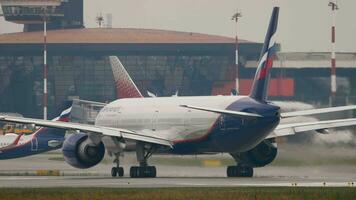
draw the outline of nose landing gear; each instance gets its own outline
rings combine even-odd
[[[123,167],[120,167],[120,163],[119,159],[120,155],[118,152],[116,155],[115,153],[115,158],[114,162],[116,165],[116,167],[114,167],[111,169],[111,173],[112,177],[123,177],[124,173],[124,171]]]

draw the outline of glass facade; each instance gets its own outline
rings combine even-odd
[[[4,15],[8,16],[13,15],[11,16],[22,15],[43,15],[44,13],[44,8],[42,7],[37,7],[19,6],[4,6],[2,7]],[[58,15],[63,16],[63,11],[59,10],[56,7],[48,6],[46,10],[47,14],[50,15]]]
[[[197,95],[210,95],[215,82],[230,82],[234,80],[233,71],[233,59],[228,56],[180,56],[118,56],[123,64],[142,93],[146,96],[147,90],[159,96],[170,96],[174,94],[178,91],[180,96]],[[107,56],[52,56],[48,57],[49,75],[48,82],[49,116],[55,112],[57,106],[61,104],[64,100],[75,98],[101,102],[109,102],[116,99],[113,77],[111,67]],[[42,117],[43,81],[43,58],[40,56],[0,57],[0,106],[0,112],[16,112],[31,117]]]

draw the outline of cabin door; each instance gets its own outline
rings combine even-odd
[[[31,141],[31,151],[38,151],[38,140],[35,136]]]

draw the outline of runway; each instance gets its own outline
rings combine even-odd
[[[24,188],[33,187],[37,188],[60,187],[99,187],[122,188],[155,188],[188,187],[237,187],[241,186],[264,187],[293,187],[297,186],[302,187],[351,187],[356,185],[352,185],[351,181],[347,182],[340,180],[327,178],[325,179],[301,178],[274,177],[252,178],[208,178],[204,177],[184,178],[173,178],[169,177],[163,178],[137,179],[127,178],[95,177],[77,177],[73,176],[65,177],[0,177],[0,187],[15,187]]]
[[[157,167],[157,178],[151,178],[133,179],[128,177],[130,167],[137,163],[135,156],[129,153],[124,156],[121,163],[125,170],[125,177],[121,178],[111,178],[110,171],[113,165],[111,159],[107,158],[98,165],[92,168],[83,170],[74,168],[63,161],[60,153],[43,154],[25,158],[10,160],[4,160],[0,161],[0,188],[18,187],[23,188],[80,187],[103,187],[126,188],[150,188],[173,187],[210,187],[267,186],[271,187],[284,186],[293,187],[297,186],[304,187],[356,187],[356,177],[355,156],[353,148],[349,149],[336,149],[328,148],[322,149],[303,147],[282,147],[280,153],[274,164],[259,168],[255,168],[254,178],[226,178],[226,166],[230,163],[225,163],[231,159],[228,155],[202,156],[197,157],[193,156],[177,157],[165,156],[157,156],[153,158],[151,163]],[[59,176],[35,176],[38,170],[56,170],[60,172]],[[200,163],[207,159],[223,161],[219,165],[205,166]],[[317,164],[322,161],[326,163]]]

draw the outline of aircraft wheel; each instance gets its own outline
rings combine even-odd
[[[142,175],[143,174],[141,169],[139,168],[141,167],[133,166],[135,167],[131,167],[130,170],[130,177],[133,178],[140,178]]]
[[[130,168],[130,177],[133,178],[152,178],[156,177],[156,168],[154,166],[150,166],[140,167],[135,166]]]
[[[145,170],[146,172],[145,177],[155,178],[156,176],[156,167],[154,166],[149,166],[144,168],[147,168]]]
[[[253,177],[253,168],[249,166],[228,166],[227,169],[227,177]]]
[[[118,167],[118,175],[119,177],[123,177],[124,173],[124,171],[123,167]]]
[[[253,168],[248,166],[244,166],[246,167],[240,167],[239,172],[240,170],[240,177],[253,177]]]
[[[236,177],[236,166],[228,166],[227,169],[227,177]]]
[[[115,167],[114,166],[111,170],[111,173],[112,177],[117,177],[118,173],[118,169]]]

